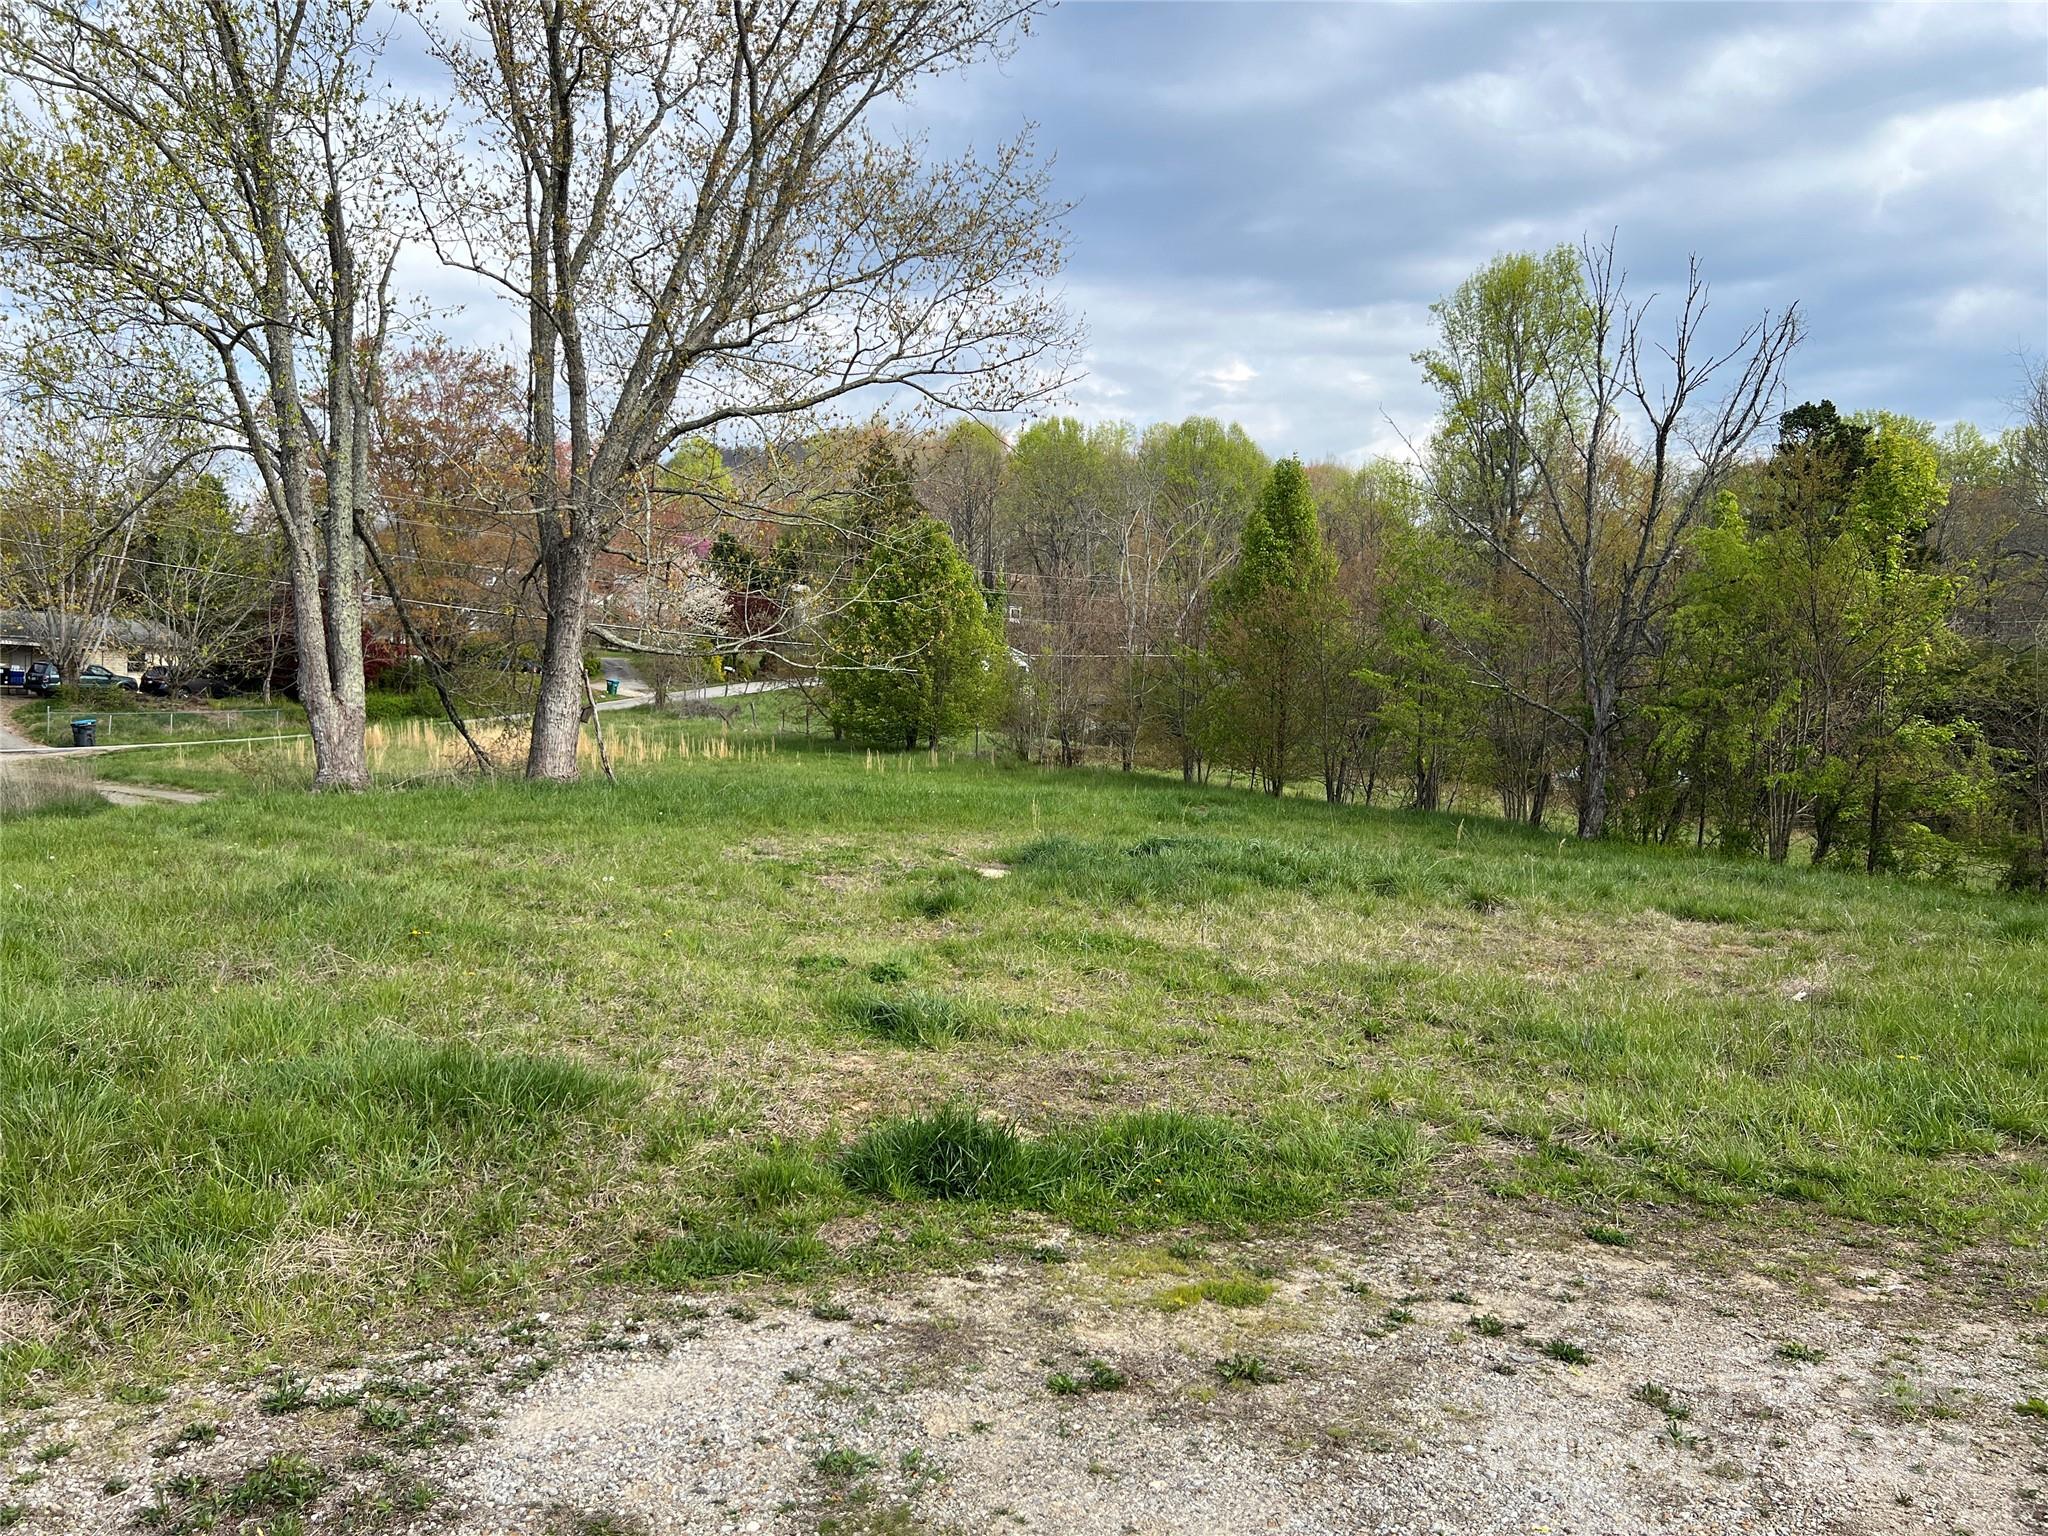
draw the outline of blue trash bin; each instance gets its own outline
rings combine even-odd
[[[96,745],[96,716],[71,720],[72,741],[73,747],[88,747]]]

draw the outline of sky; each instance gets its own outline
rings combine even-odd
[[[1692,255],[1713,289],[1709,341],[1796,301],[1807,324],[1786,376],[1789,395],[1997,429],[2013,419],[2023,357],[2048,358],[2048,4],[1279,4],[1069,0],[1040,19],[1011,59],[925,85],[889,126],[926,135],[933,154],[990,148],[1031,124],[1060,196],[1073,202],[1064,297],[1089,334],[1077,377],[1056,411],[1141,425],[1203,413],[1241,422],[1269,452],[1358,462],[1426,438],[1435,408],[1411,356],[1434,339],[1429,306],[1496,254],[1614,236],[1632,296],[1662,295],[1666,325]],[[457,340],[505,342],[509,313],[450,273],[411,273],[450,304],[442,325]]]
[[[1797,301],[1809,328],[1788,372],[1792,395],[1996,427],[2010,421],[2022,354],[2048,354],[2048,6],[1162,4],[1076,3],[1050,13],[1008,63],[924,88],[905,115],[940,148],[991,144],[1030,122],[1073,209],[1066,292],[1090,336],[1068,408],[1087,419],[1163,420],[1200,412],[1238,420],[1270,451],[1358,461],[1426,431],[1433,407],[1410,356],[1433,336],[1428,306],[1495,254],[1614,234],[1633,294],[1674,293],[1695,253],[1713,290],[1712,330]]]

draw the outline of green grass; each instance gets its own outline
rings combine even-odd
[[[291,1341],[349,1330],[371,1311],[516,1303],[591,1279],[676,1288],[735,1274],[817,1279],[959,1259],[1036,1212],[1092,1233],[1197,1226],[1230,1232],[1450,1185],[1574,1202],[1590,1241],[1616,1243],[1659,1201],[1747,1220],[1807,1209],[1935,1239],[2038,1243],[2048,1214],[2048,932],[2038,904],[1905,882],[1561,840],[1480,817],[1367,811],[1132,776],[864,754],[628,714],[605,717],[623,768],[620,786],[432,785],[350,799],[251,789],[281,772],[244,757],[131,753],[118,771],[202,780],[220,800],[76,819],[30,814],[0,832],[0,1282],[77,1321],[72,1340],[0,1349],[0,1380],[150,1341]],[[818,1233],[838,1217],[864,1237],[832,1247]]]

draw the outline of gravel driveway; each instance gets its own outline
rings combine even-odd
[[[115,1529],[158,1499],[163,1529],[215,1501],[226,1516],[265,1458],[288,1452],[316,1474],[307,1529],[575,1536],[671,1533],[1041,1532],[1138,1536],[1196,1533],[1784,1533],[2002,1533],[2043,1528],[2044,1421],[2016,1407],[2045,1386],[2041,1327],[1981,1264],[1908,1262],[1818,1239],[1766,1252],[1698,1233],[1585,1236],[1575,1224],[1485,1205],[1437,1219],[1376,1213],[1313,1237],[1242,1244],[1070,1241],[966,1275],[870,1289],[668,1297],[594,1316],[536,1317],[298,1383],[291,1409],[261,1411],[277,1379],[192,1391],[141,1410],[58,1404],[8,1416],[22,1532]],[[165,1451],[195,1421],[221,1426],[205,1443]],[[53,1440],[77,1445],[60,1460],[34,1459]]]

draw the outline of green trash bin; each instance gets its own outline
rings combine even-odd
[[[620,680],[614,676],[608,676],[605,681],[605,687],[606,697],[615,698],[619,695],[620,687]]]
[[[96,745],[96,716],[87,718],[73,719],[70,723],[72,735],[72,743],[74,747],[87,747]]]

